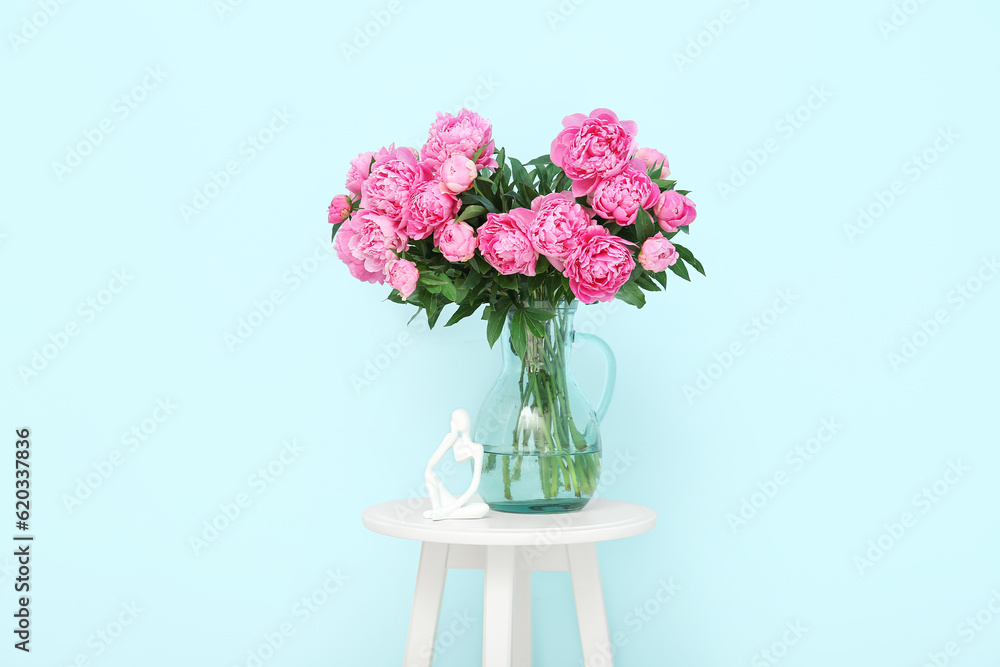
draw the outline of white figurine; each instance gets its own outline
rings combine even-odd
[[[424,518],[436,520],[452,518],[461,519],[469,519],[482,518],[490,509],[475,493],[479,486],[484,452],[483,446],[471,440],[471,418],[467,411],[461,408],[453,411],[451,421],[451,431],[445,437],[427,464],[424,477],[433,509],[424,512]],[[473,459],[473,477],[470,487],[459,497],[453,497],[433,470],[449,449],[453,450],[454,458],[459,462]]]

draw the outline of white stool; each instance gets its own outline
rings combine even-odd
[[[571,576],[585,664],[612,664],[609,634],[595,546],[597,542],[629,537],[649,531],[655,525],[656,512],[643,506],[609,499],[593,499],[584,509],[573,513],[550,515],[527,515],[490,511],[483,519],[434,521],[424,518],[422,512],[431,506],[427,498],[389,502],[373,506],[362,512],[363,523],[369,530],[392,537],[422,541],[422,545],[403,667],[431,667],[433,652],[447,569],[483,569],[485,573],[483,652],[483,667],[531,667],[531,624],[530,571],[568,571]]]

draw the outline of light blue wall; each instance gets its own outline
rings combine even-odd
[[[242,2],[225,12],[215,0],[176,2],[14,0],[0,11],[4,104],[0,258],[2,452],[12,452],[15,427],[33,429],[33,651],[26,659],[4,645],[2,664],[131,666],[241,666],[283,622],[295,630],[266,666],[391,665],[401,662],[418,547],[365,532],[358,516],[367,505],[417,493],[423,463],[446,429],[452,407],[475,408],[499,367],[478,320],[440,331],[405,325],[411,310],[382,301],[388,290],[354,281],[328,249],[325,206],[342,188],[348,158],[386,143],[420,145],[435,112],[470,103],[492,120],[497,143],[523,159],[546,153],[564,115],[606,106],[639,123],[640,142],[663,150],[700,210],[689,245],[707,266],[709,277],[674,283],[640,312],[623,305],[582,310],[618,353],[619,391],[603,428],[608,462],[625,456],[605,495],[655,507],[660,522],[652,534],[600,547],[610,627],[627,640],[618,650],[618,665],[922,666],[954,641],[959,667],[1000,666],[1000,614],[974,632],[966,625],[1000,590],[998,402],[1000,276],[979,283],[1000,249],[996,200],[1000,7],[986,0],[649,2],[597,0],[550,2]],[[535,576],[535,664],[569,666],[581,661],[568,579],[556,574]],[[483,575],[461,571],[446,590],[444,624],[470,613],[437,665],[478,665]],[[249,505],[197,554],[188,540],[244,493]],[[879,561],[866,568],[855,560],[908,512],[912,520]],[[100,144],[61,179],[52,165],[104,123]],[[281,303],[233,350],[225,337],[275,294]],[[808,463],[788,454],[816,435],[827,419],[837,430]],[[808,630],[775,664],[759,655],[784,637],[787,622]],[[968,468],[933,504],[916,496],[946,476],[951,461]],[[380,12],[392,19],[356,54],[343,50]],[[596,394],[601,372],[596,355],[581,350],[580,381]],[[347,578],[314,612],[300,605],[326,583],[330,572]],[[11,558],[0,556],[0,609],[13,609]],[[68,508],[65,500],[92,472],[111,469],[85,500]],[[859,207],[876,211],[898,180],[893,202],[855,234]],[[763,506],[734,530],[730,519],[745,498]],[[254,476],[294,441],[280,476]],[[181,209],[206,187],[214,197],[187,221]],[[368,363],[385,365],[368,387],[351,385]],[[109,645],[99,638],[119,617],[132,623]],[[273,122],[273,140],[257,149],[244,142]],[[50,356],[36,376],[20,377],[36,351]],[[231,162],[240,170],[214,190],[211,177]],[[921,345],[910,360],[893,364],[906,339]],[[133,109],[119,99],[146,82]],[[937,160],[923,171],[911,161],[925,153]],[[146,440],[122,439],[145,422]],[[792,305],[769,311],[783,294]]]

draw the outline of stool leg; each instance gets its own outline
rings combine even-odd
[[[515,547],[505,546],[488,546],[487,550],[485,574],[484,601],[483,667],[512,667],[512,645],[515,579]]]
[[[404,667],[432,667],[433,651],[447,572],[448,544],[424,542],[422,544],[404,658]]]
[[[513,610],[514,615],[513,624],[513,667],[531,667],[531,571],[518,569],[515,575],[515,580]]]
[[[612,666],[612,654],[595,544],[566,545],[576,606],[585,666],[600,665]]]

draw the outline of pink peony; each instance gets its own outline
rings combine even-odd
[[[457,194],[467,190],[471,187],[478,173],[475,163],[463,155],[454,155],[443,162],[439,170],[439,176],[441,181],[450,192]]]
[[[528,227],[528,235],[535,251],[545,256],[556,269],[562,272],[564,260],[577,244],[579,235],[593,224],[591,212],[576,202],[574,196],[568,191],[536,197],[532,202],[531,209],[535,214]]]
[[[638,256],[639,262],[643,268],[649,271],[658,273],[677,262],[679,255],[673,244],[663,236],[661,232],[657,233],[645,241]]]
[[[552,142],[550,154],[553,163],[561,167],[573,181],[573,195],[581,196],[592,191],[599,180],[609,178],[622,170],[636,150],[637,144],[636,140],[637,126],[634,121],[620,121],[615,113],[607,109],[596,109],[588,116],[573,114],[562,119],[564,128]]]
[[[668,233],[678,231],[678,227],[687,226],[696,219],[695,203],[687,197],[672,190],[666,190],[660,195],[653,208],[654,214],[661,228]]]
[[[428,140],[420,151],[421,158],[434,168],[438,168],[450,157],[461,154],[472,160],[479,147],[484,149],[475,163],[478,169],[490,168],[494,169],[498,166],[493,154],[495,145],[491,137],[492,129],[491,122],[478,114],[462,108],[457,117],[447,113],[437,112],[437,119],[430,127]]]
[[[447,191],[439,181],[432,180],[415,184],[404,200],[402,211],[402,225],[407,236],[413,239],[422,239],[432,235],[439,226],[455,219],[461,203],[454,195]]]
[[[623,226],[635,223],[638,210],[648,208],[655,203],[660,191],[648,176],[641,160],[633,159],[624,170],[604,180],[599,181],[589,198],[596,213]]]
[[[382,271],[374,272],[366,270],[364,259],[360,259],[354,256],[350,250],[349,243],[355,232],[350,226],[350,220],[338,230],[334,240],[334,246],[338,256],[348,267],[352,276],[359,280],[371,283],[384,283],[384,275]]]
[[[378,156],[372,166],[370,175],[364,182],[361,192],[361,208],[374,210],[384,214],[398,224],[402,218],[402,209],[405,198],[415,184],[427,180],[427,173],[418,163],[413,150],[409,148],[398,148],[394,152]]]
[[[517,273],[530,276],[535,275],[536,264],[538,256],[526,231],[531,221],[532,213],[529,209],[517,208],[507,213],[487,213],[487,222],[478,229],[479,238],[478,245],[481,253],[491,265],[504,275],[509,275]]]
[[[346,186],[349,192],[353,195],[357,195],[361,193],[364,181],[368,178],[370,171],[372,160],[388,155],[394,154],[396,150],[394,144],[391,144],[387,147],[382,147],[378,152],[365,152],[361,153],[354,159],[350,161],[350,167],[348,171],[346,182]]]
[[[635,264],[627,241],[612,235],[600,224],[589,228],[581,235],[579,244],[566,260],[563,273],[568,279],[571,291],[582,302],[586,304],[598,301],[606,302],[612,300],[620,289],[628,280]]]
[[[434,233],[434,244],[450,262],[466,262],[474,255],[477,245],[477,239],[475,235],[475,231],[470,225],[464,222],[448,222],[437,227]]]
[[[640,148],[635,157],[641,159],[648,170],[659,166],[659,170],[653,172],[652,177],[655,178],[666,179],[670,174],[669,163],[665,155],[655,149],[649,148]]]
[[[365,270],[372,273],[384,271],[386,264],[396,257],[395,252],[406,248],[406,237],[392,219],[386,215],[377,211],[362,209],[345,223],[338,235],[349,229],[354,231],[347,242],[347,247],[352,255],[362,262]]]
[[[393,259],[386,267],[386,275],[391,286],[400,292],[401,297],[405,300],[412,294],[416,287],[419,276],[419,272],[415,264],[409,260],[401,259]]]
[[[342,222],[350,216],[352,211],[352,204],[349,198],[345,195],[340,194],[334,197],[328,209],[328,221],[332,224]]]

